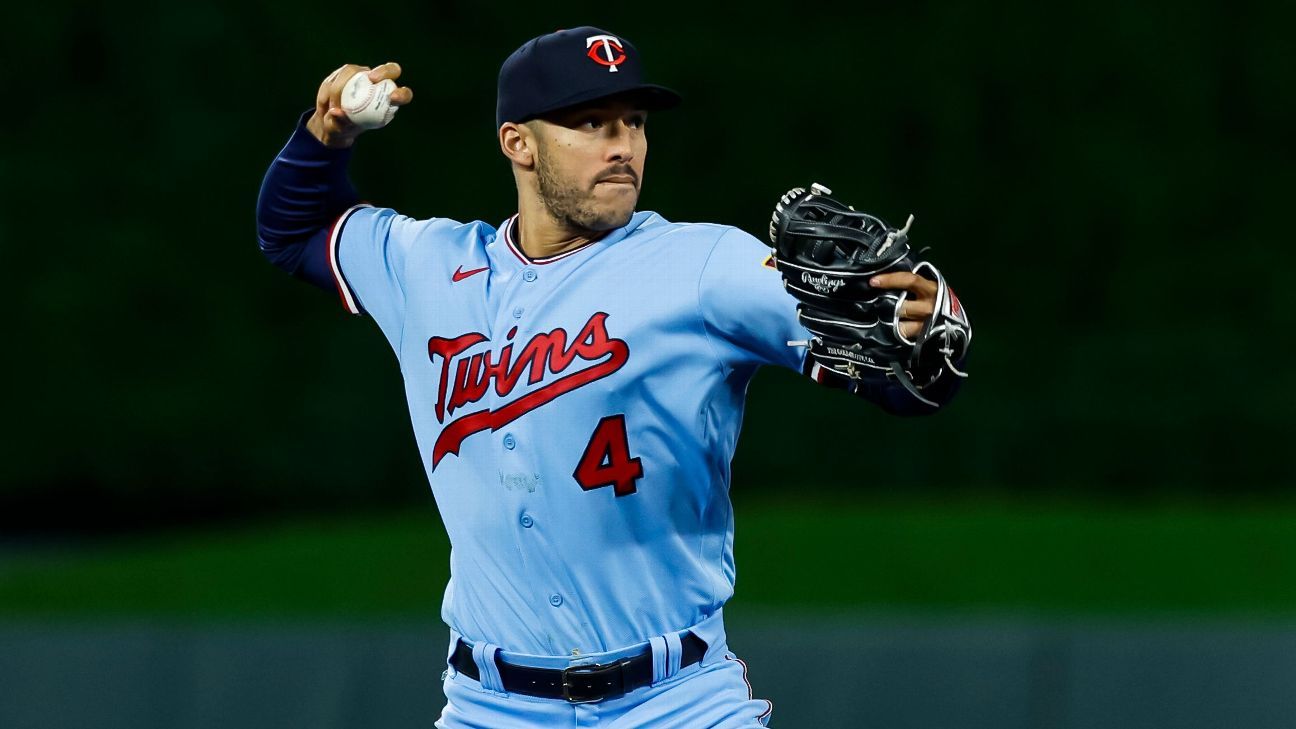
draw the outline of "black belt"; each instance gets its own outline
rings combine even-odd
[[[577,665],[562,669],[535,668],[507,663],[494,657],[506,692],[546,698],[563,699],[572,703],[591,703],[617,697],[641,687],[650,685],[653,680],[653,657],[650,649],[641,654],[606,664]],[[458,640],[449,664],[458,672],[475,680],[481,680],[472,649],[464,640]],[[700,662],[708,645],[693,633],[686,631],[681,640],[681,668]]]

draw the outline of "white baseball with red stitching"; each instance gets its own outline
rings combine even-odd
[[[390,104],[390,97],[397,87],[393,80],[387,78],[376,84],[368,80],[367,72],[361,71],[352,76],[343,89],[341,96],[341,107],[351,121],[362,129],[374,129],[383,127],[391,121],[399,107]]]

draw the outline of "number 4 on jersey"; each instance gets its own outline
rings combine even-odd
[[[624,414],[603,417],[596,427],[573,474],[582,489],[587,491],[607,486],[613,486],[615,495],[619,497],[636,493],[636,481],[644,475],[640,457],[630,457]]]

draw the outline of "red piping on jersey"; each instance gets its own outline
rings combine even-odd
[[[345,280],[345,276],[341,269],[339,247],[342,228],[351,215],[362,208],[371,206],[366,203],[360,203],[343,212],[335,221],[331,227],[326,242],[326,250],[327,258],[335,283],[339,297],[345,309],[351,314],[359,314],[360,310],[354,292]]]
[[[327,257],[330,267],[330,271],[333,276],[337,293],[344,308],[350,313],[351,308],[343,289],[344,285],[337,265],[334,258],[334,242],[338,227],[348,210],[336,219],[330,227],[329,233],[324,241]]]
[[[574,249],[549,257],[532,259],[526,256],[517,246],[511,233],[513,227],[519,216],[515,214],[504,224],[503,231],[506,244],[518,259],[525,265],[533,264],[538,265],[544,265],[561,259],[585,249],[597,241],[592,240]]]

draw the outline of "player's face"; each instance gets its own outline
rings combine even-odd
[[[636,206],[642,181],[647,144],[644,130],[646,113],[627,103],[618,101],[567,111],[539,120],[536,128],[539,141],[536,168],[539,193],[549,213],[565,226],[591,231],[603,231],[627,225]]]

